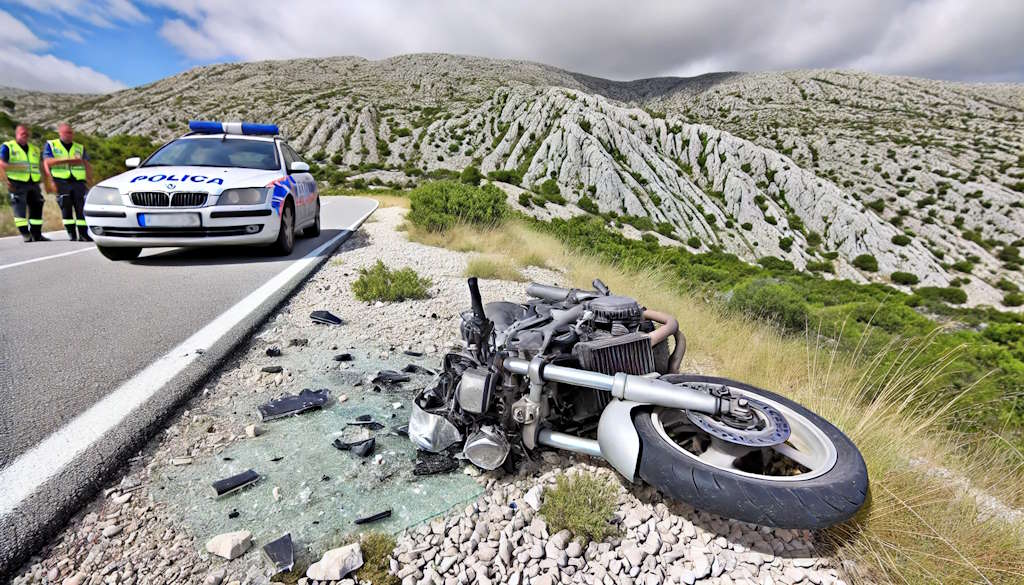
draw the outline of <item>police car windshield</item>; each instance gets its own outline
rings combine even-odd
[[[151,156],[142,166],[146,167],[161,166],[189,166],[245,168],[267,170],[276,170],[280,168],[277,155],[277,150],[273,141],[226,138],[218,136],[179,139],[167,144]]]

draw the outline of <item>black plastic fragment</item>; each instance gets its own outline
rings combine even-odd
[[[372,421],[372,416],[369,414],[364,414],[356,417],[355,421],[360,422],[367,422]]]
[[[388,518],[392,515],[392,509],[388,509],[381,512],[366,517],[360,518],[355,520],[354,523],[358,525],[365,524]]]
[[[279,347],[275,346],[271,346],[266,349],[266,355],[269,357],[279,357],[282,355],[282,351]]]
[[[228,518],[231,519],[237,518],[240,514],[237,509],[231,509],[233,510],[227,514]]]
[[[409,356],[416,357],[420,357],[424,355],[423,352],[414,350],[404,350],[404,354]]]
[[[392,370],[380,370],[377,375],[370,381],[375,384],[381,383],[386,384],[398,384],[409,381],[411,378],[406,374]]]
[[[342,353],[340,354],[336,354],[333,358],[334,361],[341,362],[346,362],[353,361],[353,356],[349,353]]]
[[[432,475],[454,471],[459,465],[458,461],[446,453],[433,453],[420,450],[417,454],[417,461],[413,470],[414,475],[419,476]]]
[[[315,310],[310,315],[311,320],[316,323],[328,325],[341,325],[342,321],[340,318],[325,310]]]
[[[402,372],[414,374],[419,374],[434,375],[435,372],[427,368],[414,364],[410,363],[403,368]]]
[[[263,422],[322,408],[329,398],[329,390],[323,389],[314,391],[307,388],[302,390],[298,395],[287,394],[258,406],[258,410]]]
[[[280,373],[283,371],[283,367],[279,365],[272,365],[268,366],[264,366],[261,370],[265,373]]]
[[[356,455],[365,458],[373,453],[375,446],[375,438],[371,437],[365,440],[350,442],[345,442],[340,439],[335,439],[332,444],[336,448],[343,451],[350,451]]]
[[[282,456],[277,456],[270,459],[271,462],[279,462],[285,458]]]
[[[359,420],[357,417],[357,420],[351,421],[346,424],[352,426],[359,426],[365,428],[369,430],[374,431],[380,430],[384,428],[383,424],[369,419],[363,420]],[[367,417],[370,415],[363,415]]]
[[[331,479],[330,476],[329,476],[325,474],[321,477],[321,481],[328,481]]]
[[[213,482],[212,485],[218,498],[219,497],[234,492],[252,484],[259,480],[260,475],[250,468],[249,470],[224,479]]]
[[[279,538],[264,545],[262,549],[267,558],[273,563],[277,573],[291,571],[294,565],[294,551],[292,539],[289,532]]]

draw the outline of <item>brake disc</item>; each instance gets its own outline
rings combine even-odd
[[[730,443],[750,447],[769,447],[781,444],[788,440],[791,430],[789,423],[781,412],[765,403],[743,396],[755,420],[748,424],[742,424],[703,413],[691,411],[685,411],[690,422],[711,436]]]

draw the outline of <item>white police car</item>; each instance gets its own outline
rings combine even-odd
[[[275,125],[191,121],[189,133],[164,145],[141,163],[138,157],[126,159],[126,165],[133,169],[99,183],[89,191],[85,205],[86,222],[100,252],[111,260],[129,260],[138,257],[142,247],[233,245],[270,245],[276,254],[291,254],[297,230],[307,237],[320,234],[320,203],[316,182],[297,153],[280,138]]]

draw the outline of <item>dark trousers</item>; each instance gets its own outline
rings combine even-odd
[[[12,207],[14,224],[22,235],[35,234],[41,234],[41,230],[43,221],[42,214],[44,199],[40,189],[38,183],[12,181],[10,183],[10,196]]]
[[[58,196],[57,200],[62,212],[63,224],[72,240],[76,239],[76,229],[79,237],[84,239],[87,235],[87,228],[84,213],[84,204],[88,190],[85,181],[55,179]]]

